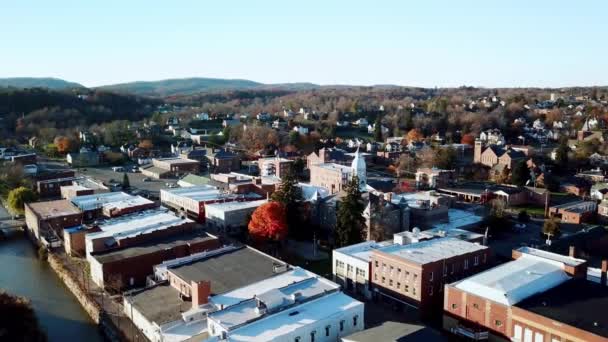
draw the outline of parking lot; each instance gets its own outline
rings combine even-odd
[[[150,179],[150,181],[143,181],[148,177],[139,172],[136,173],[128,172],[129,182],[131,187],[134,188],[147,191],[153,194],[158,194],[161,189],[168,188],[167,183],[175,183],[178,181],[174,179]],[[113,180],[119,183],[122,183],[123,177],[123,172],[114,172],[111,167],[89,167],[89,168],[77,170],[77,175],[82,176],[86,176],[103,182],[107,184]]]

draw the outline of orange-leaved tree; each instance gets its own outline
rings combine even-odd
[[[257,241],[283,241],[287,236],[288,231],[286,219],[286,211],[283,205],[277,202],[268,202],[259,207],[253,212],[248,228],[249,233],[252,238]]]
[[[464,134],[461,139],[461,143],[464,144],[470,145],[474,145],[475,141],[475,139],[473,135],[469,134]]]

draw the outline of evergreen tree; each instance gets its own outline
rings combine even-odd
[[[365,225],[365,220],[363,216],[364,206],[359,188],[359,179],[355,175],[345,187],[346,195],[338,205],[337,216],[336,234],[335,239],[337,246],[341,247],[358,243],[363,240]]]
[[[123,174],[122,189],[125,190],[129,188],[130,188],[130,183],[129,178],[126,172]]]
[[[280,203],[285,207],[287,215],[287,224],[290,236],[296,238],[304,238],[306,234],[300,229],[302,221],[301,206],[303,200],[301,188],[298,185],[297,179],[292,169],[287,174],[282,177],[279,189],[272,194],[272,200]]]
[[[374,138],[377,142],[381,142],[383,141],[382,132],[382,128],[381,119],[382,119],[380,114],[377,115],[374,127]]]
[[[562,139],[559,144],[559,145],[556,150],[556,154],[555,161],[558,167],[561,168],[567,168],[568,166],[568,156],[569,148],[567,143],[567,139]]]
[[[525,161],[521,161],[514,165],[512,172],[511,181],[512,185],[517,185],[521,186],[525,185],[525,184],[529,178],[529,170],[527,166]]]

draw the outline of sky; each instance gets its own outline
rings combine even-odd
[[[238,78],[267,83],[311,82],[319,84],[348,84],[361,85],[390,84],[427,87],[477,86],[488,87],[550,87],[608,85],[608,1],[522,0],[501,1],[445,0],[394,1],[376,0],[237,1],[137,0],[52,0],[0,1],[0,77],[56,77],[90,86],[145,80],[191,77]]]

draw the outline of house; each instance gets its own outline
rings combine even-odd
[[[224,149],[207,148],[207,153],[206,155],[211,173],[227,173],[240,170],[241,164],[241,160],[239,155]]]
[[[141,168],[141,173],[147,176],[158,179],[176,177],[189,173],[199,173],[201,163],[197,160],[193,160],[179,157],[169,157],[167,158],[152,158],[152,164],[143,166]]]
[[[100,164],[101,159],[99,153],[95,151],[86,151],[81,149],[81,152],[77,153],[68,153],[66,156],[66,161],[70,166],[79,168],[83,167],[87,167],[96,166]]]
[[[293,131],[297,132],[301,135],[307,135],[309,133],[309,129],[306,127],[298,125],[293,127]]]
[[[272,128],[279,130],[283,129],[287,127],[287,122],[281,118],[278,118],[272,122]]]
[[[262,121],[269,121],[271,120],[271,116],[270,114],[265,112],[261,112],[256,115],[257,120]]]
[[[505,143],[505,139],[501,131],[497,129],[489,129],[491,130],[487,130],[480,133],[479,138],[480,141],[486,144],[493,145],[504,145]]]
[[[566,256],[527,247],[522,247],[512,252],[513,260],[468,278],[446,285],[443,324],[444,329],[462,338],[472,338],[477,340],[524,341],[577,341],[596,342],[608,340],[608,320],[603,308],[608,304],[608,289],[605,285],[608,262],[602,262],[600,285],[587,279],[587,261],[576,258],[575,249],[571,248],[570,256]]]
[[[415,174],[416,184],[416,188],[430,188],[443,187],[448,186],[453,184],[455,180],[455,170],[446,170],[434,168],[419,168]]]
[[[296,113],[290,110],[284,109],[283,112],[283,117],[287,119],[293,119],[291,118],[295,117]]]
[[[369,124],[368,120],[365,118],[361,118],[353,122],[354,125],[360,128],[367,128]]]

